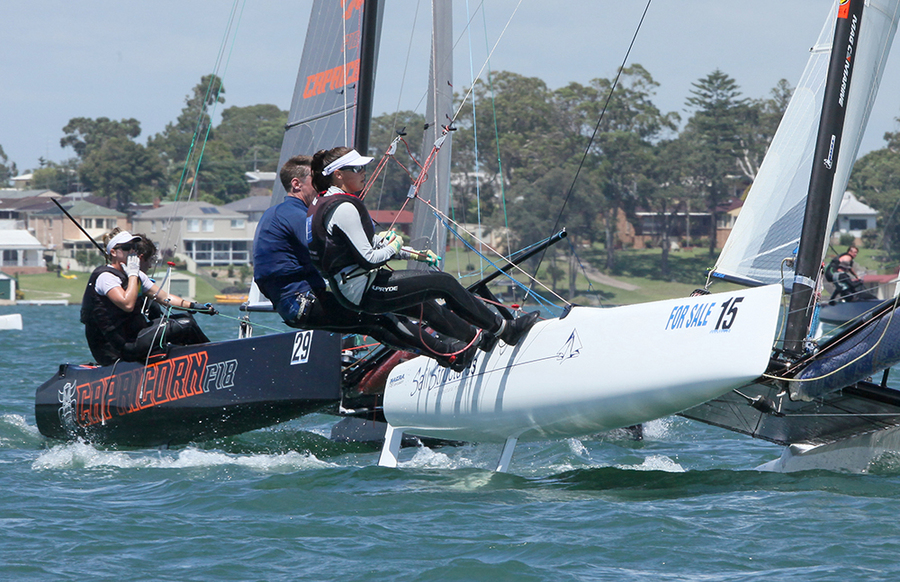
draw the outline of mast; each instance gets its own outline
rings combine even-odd
[[[434,0],[433,7],[432,46],[426,119],[427,127],[423,134],[422,161],[428,158],[436,141],[443,133],[443,127],[450,124],[453,112],[452,95],[452,9],[451,0]],[[450,178],[450,164],[452,140],[452,133],[448,133],[428,173],[428,177],[419,190],[419,197],[428,201],[445,214],[449,212]],[[420,202],[415,205],[410,245],[419,250],[433,250],[440,258],[445,256],[447,231],[443,224],[436,219],[431,208]],[[423,269],[428,268],[424,263],[409,261],[409,269]]]
[[[843,130],[846,107],[862,15],[864,0],[842,0],[839,5],[815,152],[797,258],[784,343],[784,350],[797,356],[804,352],[803,343],[807,336],[815,305],[813,295],[820,268],[827,232],[831,193],[834,181]]]
[[[360,153],[367,155],[373,104],[374,84],[379,41],[381,34],[382,8],[381,0],[366,0],[363,18],[361,36],[359,86],[357,97],[357,109],[355,121],[355,130],[354,147]]]

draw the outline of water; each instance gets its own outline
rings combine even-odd
[[[780,455],[779,447],[676,417],[647,424],[644,442],[631,441],[623,434],[518,445],[509,475],[487,470],[499,457],[499,445],[403,449],[400,469],[378,468],[376,451],[365,446],[332,444],[326,439],[332,419],[318,414],[230,439],[171,449],[102,449],[83,443],[62,444],[41,438],[33,422],[33,389],[54,372],[57,363],[83,361],[88,355],[76,307],[0,307],[0,313],[22,312],[25,330],[0,332],[0,367],[3,377],[0,423],[0,580],[358,580],[451,581],[606,580],[894,580],[900,575],[897,509],[900,498],[900,459],[881,458],[867,475],[854,475],[817,471],[787,474],[763,473],[753,468]],[[213,340],[235,336],[232,319],[199,319]],[[277,325],[270,315],[253,318]],[[226,308],[225,314],[236,318],[237,308]]]

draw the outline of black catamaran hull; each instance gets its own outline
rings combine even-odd
[[[82,438],[94,443],[133,446],[171,445],[232,435],[279,423],[340,402],[340,335],[325,332],[297,331],[287,333],[191,346],[172,346],[166,355],[154,358],[146,365],[123,362],[110,366],[61,365],[57,374],[36,390],[35,416],[40,432],[47,437],[67,440]]]

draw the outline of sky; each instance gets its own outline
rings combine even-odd
[[[4,30],[0,61],[0,145],[21,172],[37,167],[39,157],[58,162],[74,156],[73,150],[59,148],[63,127],[74,117],[136,118],[142,125],[141,143],[175,120],[184,105],[185,97],[204,75],[214,70],[234,3],[226,0],[155,0],[147,2],[44,0],[1,0],[0,17]],[[677,0],[653,0],[627,63],[643,65],[660,85],[654,100],[658,108],[688,117],[684,104],[693,83],[718,68],[735,79],[745,97],[764,98],[782,77],[795,86],[831,7],[831,0]],[[482,0],[454,0],[454,86],[462,91],[480,71],[487,71],[487,47],[491,47],[489,68],[540,78],[551,88],[613,75],[623,59],[646,6],[645,0]],[[236,32],[226,46],[227,66],[220,71],[226,91],[224,107],[271,103],[288,110],[309,18],[312,0],[240,0]],[[375,114],[410,108],[423,112],[430,28],[430,2],[423,0],[387,0],[375,92]],[[883,147],[883,133],[900,129],[900,56],[891,55],[860,153]]]

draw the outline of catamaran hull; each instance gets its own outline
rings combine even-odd
[[[438,367],[434,361],[419,357],[393,369],[384,394],[384,414],[390,426],[381,464],[394,465],[397,457],[389,452],[391,437],[404,432],[449,440],[495,442],[577,436],[632,425],[677,413],[752,381],[765,371],[775,335],[782,290],[775,285],[742,291],[606,309],[576,307],[564,318],[539,322],[515,348],[502,343],[489,354],[481,354],[471,368],[460,374]]]
[[[40,433],[50,438],[67,440],[82,438],[97,443],[130,446],[158,446],[200,441],[232,435],[282,422],[340,402],[340,336],[326,332],[298,331],[294,332],[191,346],[172,346],[165,357],[152,359],[148,365],[124,362],[111,366],[61,365],[57,374],[36,390],[35,416]]]

